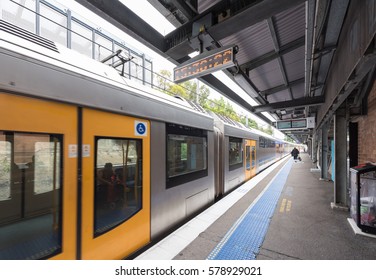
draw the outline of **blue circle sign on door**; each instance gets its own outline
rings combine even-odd
[[[135,135],[138,136],[147,136],[147,123],[138,121],[135,121]]]

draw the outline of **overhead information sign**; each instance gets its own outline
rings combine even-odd
[[[235,66],[235,54],[238,47],[234,45],[232,46],[222,47],[217,49],[205,52],[191,59],[179,66],[174,68],[174,82],[178,83],[182,82],[198,77],[206,75],[210,73],[230,67]]]
[[[284,130],[301,129],[306,129],[307,127],[307,119],[292,119],[290,120],[278,121],[276,127],[280,130]]]

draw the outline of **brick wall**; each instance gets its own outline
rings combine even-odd
[[[359,120],[358,125],[358,135],[359,145],[358,156],[359,164],[364,163],[369,161],[376,162],[376,81],[375,81],[372,89],[368,97],[368,114],[364,117]]]

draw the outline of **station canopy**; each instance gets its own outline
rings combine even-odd
[[[236,83],[256,102],[252,105],[209,72],[198,78],[231,100],[270,123],[270,120],[265,118],[262,112],[269,112],[276,121],[316,117],[318,107],[325,102],[324,88],[349,3],[348,0],[317,1],[287,0],[148,0],[161,14],[175,26],[175,30],[164,36],[119,1],[85,0],[75,0],[107,20],[178,66],[192,59],[189,55],[197,50],[202,55],[236,45],[235,62],[222,71]],[[304,143],[311,133],[310,129],[296,129],[287,133]]]

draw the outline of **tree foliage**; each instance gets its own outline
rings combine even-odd
[[[218,99],[209,100],[210,90],[207,86],[203,85],[200,86],[197,94],[197,87],[198,83],[190,80],[177,84],[173,83],[171,79],[172,75],[170,71],[166,70],[161,70],[158,74],[156,80],[158,89],[167,94],[174,96],[176,95],[192,101],[194,101],[201,105],[204,109],[212,111],[216,113],[230,118],[234,120],[243,123],[246,127],[248,121],[248,127],[260,130],[273,136],[273,130],[270,125],[266,128],[259,127],[256,121],[245,116],[241,116],[235,111],[230,102],[225,100],[222,96]]]

